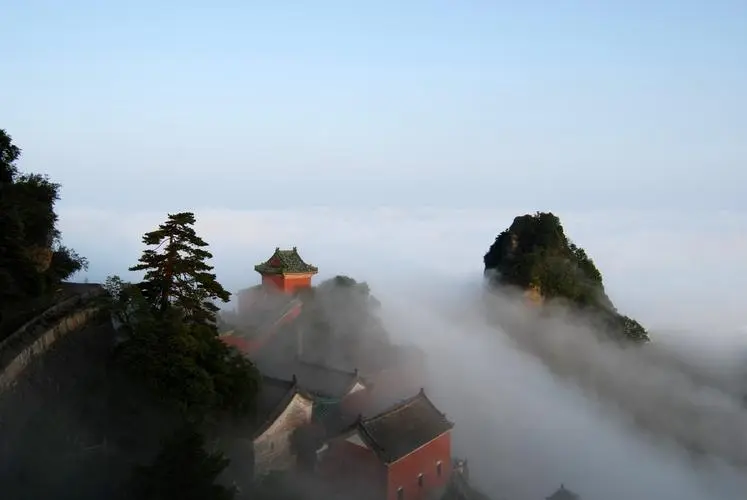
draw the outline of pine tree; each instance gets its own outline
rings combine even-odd
[[[160,225],[158,229],[145,234],[142,241],[146,245],[152,247],[145,250],[139,260],[139,264],[131,267],[129,271],[146,271],[141,287],[144,296],[157,311],[164,312],[171,307],[177,307],[191,322],[215,325],[218,308],[211,299],[219,299],[227,303],[231,295],[220,285],[212,271],[213,267],[206,262],[213,255],[205,248],[209,245],[194,232],[195,216],[191,211],[168,215],[167,221]]]

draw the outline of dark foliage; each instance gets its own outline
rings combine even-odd
[[[259,375],[254,365],[236,351],[223,343],[216,335],[215,326],[190,321],[178,307],[170,307],[162,312],[153,308],[141,292],[140,288],[123,282],[117,276],[107,279],[106,287],[109,292],[107,300],[109,309],[125,331],[127,338],[116,348],[115,357],[131,374],[163,399],[176,405],[189,420],[199,421],[211,412],[222,410],[243,413],[251,410],[259,385]]]
[[[217,483],[217,478],[230,462],[221,453],[209,453],[204,448],[204,440],[198,432],[191,428],[186,428],[179,431],[164,443],[162,450],[151,465],[137,467],[127,488],[126,498],[141,500],[232,500],[235,495],[235,491]]]
[[[116,348],[115,358],[131,376],[164,400],[179,409],[185,421],[193,425],[205,423],[207,418],[225,412],[246,413],[252,410],[260,382],[259,374],[251,362],[219,339],[216,321],[217,308],[210,299],[228,300],[229,296],[211,272],[212,268],[205,261],[213,256],[206,249],[207,245],[192,229],[195,219],[192,213],[173,214],[155,231],[145,234],[144,243],[155,248],[145,250],[138,265],[131,270],[146,270],[145,279],[137,285],[126,283],[117,277],[110,277],[105,284],[108,293],[104,304],[125,334],[124,339]],[[188,429],[165,444],[164,449],[152,466],[137,470],[129,490],[133,498],[167,499],[172,498],[216,499],[233,498],[234,492],[214,483],[228,462],[223,456],[205,453],[200,435]]]
[[[539,213],[516,217],[509,228],[500,233],[484,257],[485,272],[493,285],[510,285],[525,289],[532,289],[547,299],[563,299],[576,307],[592,314],[604,329],[624,338],[639,341],[648,341],[647,331],[634,320],[617,312],[604,290],[601,274],[585,251],[566,238],[560,219],[553,213]]]
[[[39,174],[21,174],[16,165],[22,151],[12,143],[12,138],[0,128],[0,315],[11,308],[17,309],[20,302],[41,296],[78,271],[87,267],[87,261],[72,250],[61,245],[54,206],[59,197],[59,185],[50,181],[46,176]]]
[[[68,278],[80,270],[87,268],[89,262],[86,258],[79,255],[72,249],[62,245],[57,242],[53,247],[51,259],[51,264],[47,274],[50,283],[58,283]]]
[[[244,498],[260,500],[298,500],[314,498],[311,492],[304,489],[301,483],[287,472],[273,471],[257,479],[246,496]]]
[[[218,308],[211,300],[218,299],[228,303],[231,295],[220,285],[212,271],[213,267],[206,262],[213,255],[205,248],[209,245],[197,235],[193,228],[195,217],[191,212],[168,214],[168,219],[155,230],[144,235],[143,243],[153,248],[146,249],[139,260],[139,264],[129,269],[133,271],[147,271],[141,287],[146,300],[162,313],[173,305],[179,308],[190,322],[208,324],[215,324]]]

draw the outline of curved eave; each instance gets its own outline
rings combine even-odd
[[[312,276],[318,273],[318,268],[311,268],[310,270],[301,272],[286,272],[279,268],[274,268],[266,267],[263,265],[256,265],[254,268],[256,272],[262,275],[278,275],[298,277],[299,276]]]
[[[298,395],[305,399],[310,403],[313,404],[314,400],[312,395],[299,387],[296,382],[290,389],[288,393],[268,419],[259,427],[253,432],[252,440],[256,440],[266,433],[278,419],[288,408],[293,399]]]
[[[369,390],[370,388],[369,383],[360,376],[356,375],[354,379],[349,383],[344,392],[343,399],[353,394],[357,394],[357,392],[352,392],[356,385],[360,384],[363,388],[363,390]]]

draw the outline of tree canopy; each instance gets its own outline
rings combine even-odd
[[[315,500],[318,498],[330,499],[329,495],[325,495],[321,492],[315,490],[319,489],[317,485],[304,480],[300,477],[288,471],[271,471],[255,479],[244,498],[249,498],[253,500]]]
[[[136,467],[127,486],[125,497],[140,500],[233,500],[236,491],[217,483],[218,478],[230,461],[220,453],[211,453],[206,451],[203,437],[193,428],[185,428],[178,431],[166,441],[152,464]]]
[[[198,236],[192,226],[196,220],[194,214],[189,211],[175,214],[169,214],[167,220],[155,230],[147,233],[143,236],[143,243],[151,247],[145,250],[139,260],[139,264],[131,267],[129,271],[146,271],[141,287],[144,296],[154,307],[163,312],[173,304],[193,322],[214,324],[216,320],[216,313],[219,309],[211,300],[218,299],[227,303],[231,296],[216,279],[212,266],[206,262],[213,256],[207,249],[208,244]]]
[[[59,197],[60,184],[52,183],[46,175],[32,173],[24,174],[19,171],[17,163],[21,156],[21,149],[15,145],[5,130],[0,129],[0,304],[14,304],[27,299],[41,296],[57,284],[87,266],[87,261],[73,250],[62,245],[60,232],[57,226],[58,217],[55,211],[55,204]]]
[[[637,321],[618,313],[605,291],[601,274],[585,251],[567,238],[559,218],[550,212],[516,217],[510,227],[499,234],[484,257],[486,275],[494,286],[509,285],[536,292],[545,299],[564,299],[573,306],[591,313],[602,322],[604,328],[627,339],[638,341],[648,341],[648,333]]]
[[[106,281],[108,308],[125,332],[127,338],[117,347],[116,356],[132,374],[164,399],[176,405],[190,421],[199,420],[216,411],[246,412],[251,410],[260,382],[259,374],[252,363],[219,339],[215,313],[218,309],[210,300],[214,298],[227,300],[229,295],[211,272],[212,268],[206,261],[212,255],[206,250],[207,244],[191,229],[196,219],[192,213],[168,215],[168,220],[156,230],[146,234],[142,242],[156,249],[147,248],[134,270],[146,270],[144,281],[134,286],[115,276]]]

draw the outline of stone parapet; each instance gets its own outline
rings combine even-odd
[[[0,343],[0,392],[12,386],[18,377],[34,358],[44,353],[60,338],[86,325],[99,312],[100,306],[96,303],[95,299],[105,293],[102,288],[96,288],[74,296],[58,303],[48,309],[43,313],[22,326]]]

